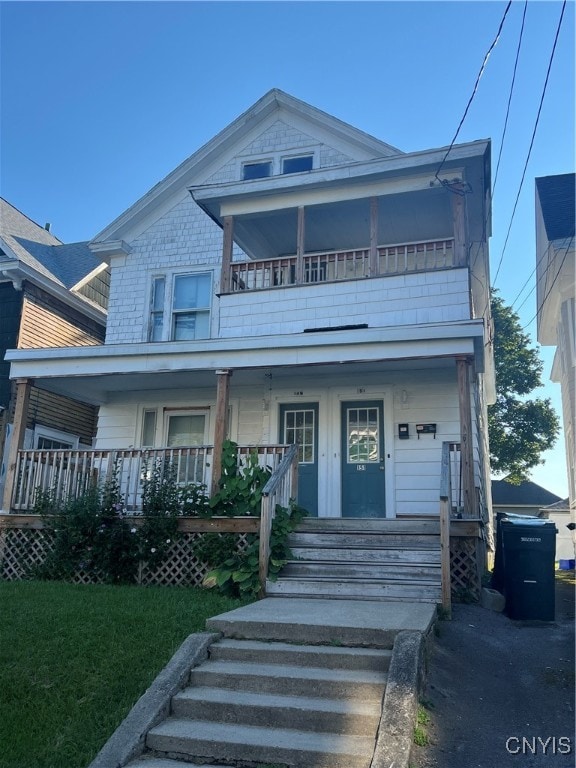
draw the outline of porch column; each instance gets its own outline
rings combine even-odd
[[[474,467],[472,421],[470,389],[470,371],[472,360],[469,356],[456,357],[458,381],[460,429],[462,489],[464,509],[464,517],[477,517],[475,484],[474,479]]]
[[[226,438],[229,406],[229,384],[232,370],[216,370],[217,382],[216,413],[215,418],[214,447],[214,451],[212,465],[212,473],[211,494],[214,495],[218,490],[218,485],[221,475],[223,442]]]
[[[16,399],[13,426],[8,457],[6,464],[6,473],[2,507],[5,512],[9,512],[11,507],[13,488],[14,486],[18,452],[23,446],[27,420],[28,410],[28,406],[32,381],[28,379],[16,379]]]
[[[377,247],[378,229],[378,200],[375,196],[370,199],[370,245],[369,268],[369,275],[374,276],[379,274],[379,264]]]
[[[466,266],[467,261],[466,250],[466,199],[463,185],[450,185],[450,193],[452,209],[454,240],[454,254],[455,266]]]
[[[220,284],[220,293],[226,293],[230,291],[230,275],[232,259],[233,241],[233,216],[223,216],[223,247]]]
[[[302,284],[304,281],[304,263],[305,241],[305,208],[301,205],[298,209],[297,230],[297,250],[296,254],[297,258],[296,263],[296,284]]]

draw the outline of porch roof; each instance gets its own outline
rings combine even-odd
[[[487,139],[453,146],[448,154],[448,147],[380,158],[292,174],[277,175],[259,179],[189,187],[192,197],[209,216],[222,227],[224,216],[234,216],[234,239],[251,258],[262,257],[263,242],[270,252],[267,256],[293,252],[296,227],[293,213],[297,207],[310,207],[310,214],[318,212],[319,221],[311,220],[306,228],[307,250],[317,250],[326,247],[317,241],[319,227],[321,232],[341,224],[340,247],[346,247],[346,232],[351,243],[362,243],[367,237],[366,212],[361,209],[361,202],[376,196],[385,215],[380,224],[379,243],[407,239],[423,239],[430,236],[446,236],[451,229],[443,230],[442,226],[451,226],[450,196],[444,185],[461,181],[467,185],[467,206],[472,239],[479,240],[485,236],[484,227],[490,232],[490,222],[485,213],[485,191],[490,185],[490,143]],[[410,234],[394,231],[403,216],[416,209],[420,210],[418,219],[424,218],[419,232],[412,216]]]
[[[334,370],[334,365],[348,364],[382,370],[382,366],[405,367],[424,361],[466,355],[474,356],[477,371],[484,371],[484,333],[482,319],[445,323],[238,338],[180,342],[146,343],[61,348],[8,350],[5,359],[11,363],[11,379],[32,378],[38,386],[80,400],[97,404],[106,402],[110,393],[128,391],[214,386],[214,372],[220,368],[244,372],[312,366]]]

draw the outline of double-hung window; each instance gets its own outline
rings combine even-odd
[[[211,275],[206,273],[175,276],[173,296],[172,317],[172,340],[204,339],[209,337],[210,304],[211,292]]]
[[[164,312],[165,298],[165,276],[160,276],[153,279],[152,285],[151,308],[151,313],[149,335],[149,341],[161,341],[163,338]]]
[[[210,337],[210,312],[212,288],[212,273],[176,274],[173,279],[171,297],[167,299],[166,280],[164,276],[155,277],[152,283],[149,341],[206,339]]]

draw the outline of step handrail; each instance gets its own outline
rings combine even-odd
[[[299,447],[296,443],[289,446],[277,468],[270,477],[263,489],[262,494],[259,549],[259,569],[260,591],[261,598],[265,596],[266,582],[270,552],[270,540],[272,525],[275,513],[276,505],[288,506],[290,499],[296,498],[297,489],[298,452]]]
[[[442,447],[440,489],[440,536],[441,558],[441,581],[442,607],[446,618],[451,620],[451,585],[450,562],[450,522],[451,500],[452,495],[451,488],[450,442],[444,441]]]

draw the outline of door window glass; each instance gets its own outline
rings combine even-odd
[[[347,463],[366,463],[379,461],[379,415],[378,408],[347,408]]]
[[[299,444],[299,463],[314,463],[315,432],[316,430],[314,410],[287,410],[284,414],[284,438],[287,444]]]

